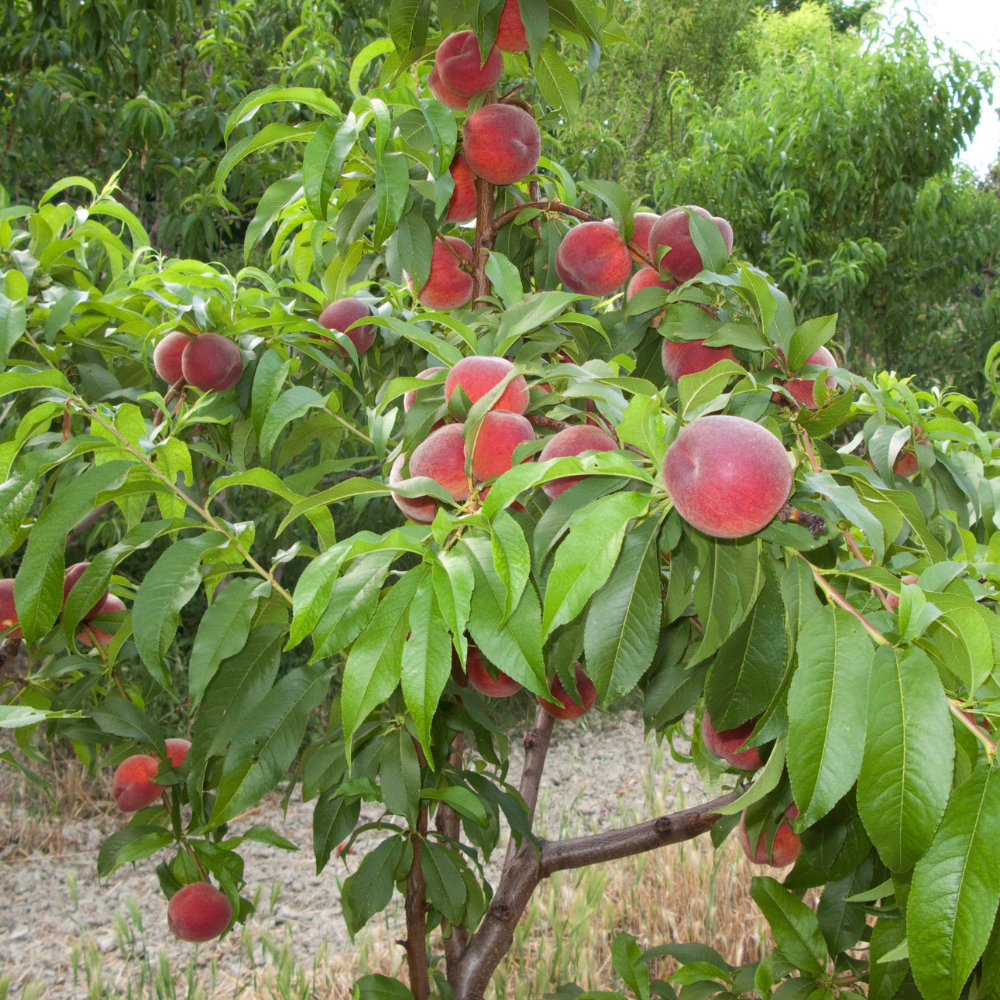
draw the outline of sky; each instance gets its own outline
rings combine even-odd
[[[902,0],[902,7],[918,10],[926,18],[925,33],[940,38],[961,54],[969,58],[985,50],[992,51],[994,58],[1000,59],[1000,0]],[[992,108],[984,106],[980,124],[970,147],[958,158],[973,168],[981,178],[1000,155],[1000,121],[996,109],[1000,104],[1000,79],[995,84],[992,99]]]

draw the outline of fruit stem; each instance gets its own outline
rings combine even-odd
[[[887,639],[866,620],[863,615],[846,600],[823,576],[819,569],[811,564],[801,553],[796,553],[811,569],[815,582],[824,592],[828,598],[858,619],[873,640],[880,645],[885,645],[889,644]]]
[[[981,742],[986,750],[988,758],[991,762],[996,757],[997,749],[996,743],[985,734],[975,723],[970,721],[958,701],[948,697],[948,706],[952,715]]]
[[[843,533],[849,549],[855,556],[860,561],[867,566],[871,565],[870,561],[864,557],[848,528],[844,528]],[[887,611],[894,612],[893,608],[890,604],[884,591],[872,582],[871,589],[880,600]]]

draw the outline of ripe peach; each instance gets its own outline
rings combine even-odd
[[[602,429],[589,425],[575,425],[559,431],[548,440],[540,454],[539,461],[547,461],[551,459],[576,456],[588,451],[612,451],[618,448],[617,443]],[[584,476],[565,476],[543,483],[542,489],[550,499],[554,500],[566,490],[583,480]]]
[[[653,213],[639,212],[634,215],[632,241],[642,248],[643,250],[648,252],[649,248],[649,235],[653,227],[660,217],[659,215]]]
[[[470,485],[465,472],[465,451],[463,426],[459,424],[450,424],[431,432],[414,450],[409,462],[410,476],[428,476],[445,488],[456,501],[466,501],[470,494]]]
[[[664,340],[662,350],[662,363],[665,371],[676,384],[682,376],[705,370],[721,360],[735,361],[735,355],[730,347],[705,347],[703,340],[680,342]]]
[[[232,907],[227,897],[218,889],[206,882],[195,882],[182,887],[171,898],[168,905],[168,926],[174,935],[183,941],[200,943],[219,937],[231,923],[233,915]]]
[[[126,759],[117,768],[113,777],[112,794],[121,810],[127,812],[133,812],[151,805],[160,798],[163,788],[150,780],[156,775],[159,763],[156,758],[145,754],[139,754]]]
[[[919,472],[919,462],[916,453],[911,451],[901,453],[897,458],[893,468],[894,474],[905,478],[910,478]]]
[[[449,91],[441,81],[436,65],[431,70],[427,78],[427,84],[434,98],[452,110],[466,110],[469,103],[469,98],[460,96]]]
[[[609,295],[627,281],[631,273],[632,261],[627,245],[616,229],[601,222],[586,222],[573,227],[562,240],[555,257],[555,267],[561,281],[566,288],[576,293],[600,296]]]
[[[503,51],[516,52],[525,52],[529,47],[518,0],[506,0],[500,17],[496,40],[497,47]]]
[[[404,412],[408,411],[417,401],[417,389],[407,390],[403,397],[403,404]],[[426,379],[437,372],[445,370],[444,366],[434,366],[417,373],[416,378],[421,379]]]
[[[786,502],[792,487],[793,477],[788,455],[781,442],[768,429],[745,418],[726,415],[709,415],[697,419],[682,429],[667,451],[663,467],[665,486],[677,510],[686,521],[707,535],[724,538],[738,538],[758,532],[770,522]]]
[[[501,671],[497,670],[495,680],[487,671],[477,647],[470,642],[468,649],[466,667],[469,683],[476,691],[488,697],[506,698],[511,696],[521,689],[521,685]]]
[[[577,704],[566,691],[558,675],[554,677],[550,687],[551,694],[561,703],[562,707],[557,707],[545,700],[541,696],[537,697],[538,702],[548,714],[559,720],[567,720],[580,717],[585,714],[592,708],[596,698],[596,687],[583,671],[578,661],[575,665],[575,677],[577,688],[582,704]]]
[[[169,385],[176,383],[182,376],[182,354],[192,338],[182,331],[173,331],[160,340],[154,349],[153,356],[154,368],[158,376]]]
[[[436,52],[435,65],[441,82],[448,91],[460,97],[469,98],[496,85],[503,71],[502,52],[494,45],[483,64],[477,38],[470,29],[453,33],[442,41]]]
[[[242,375],[243,363],[239,347],[234,341],[214,333],[202,333],[193,338],[185,348],[182,357],[182,372],[186,383],[204,391],[225,391],[236,385]]]
[[[70,592],[89,566],[90,562],[81,562],[70,565],[65,571],[63,588],[64,594],[61,608],[64,609]],[[88,619],[100,613],[109,594],[107,589],[104,594],[85,615],[83,619]]]
[[[463,152],[457,152],[449,168],[455,187],[447,207],[446,222],[458,224],[470,222],[476,218],[477,200],[474,175]]]
[[[87,647],[94,646],[93,637],[103,647],[108,646],[113,639],[112,635],[90,625],[79,632],[76,637],[77,642]],[[118,597],[112,594],[107,594],[98,614],[108,614],[125,610],[125,605]]]
[[[456,388],[460,386],[471,402],[475,403],[501,382],[515,366],[505,358],[488,356],[469,356],[456,363],[446,376],[444,392],[446,401],[450,399]],[[493,406],[492,410],[507,410],[520,414],[524,413],[529,403],[529,394],[525,377],[520,375],[511,380]]]
[[[533,116],[518,106],[503,104],[491,104],[479,108],[467,118],[463,131],[463,149],[473,173],[492,184],[504,185],[518,182],[535,170],[541,153],[541,133]]]
[[[725,761],[740,771],[754,771],[763,765],[757,748],[752,748],[742,752],[737,752],[753,731],[756,719],[751,720],[738,727],[728,730],[718,731],[712,726],[710,714],[706,711],[703,716],[701,731],[703,744],[710,754]]]
[[[627,302],[639,291],[644,288],[653,286],[662,288],[669,291],[676,287],[675,283],[669,279],[660,279],[658,269],[651,267],[643,267],[632,277],[628,284],[625,297]]]
[[[190,741],[180,738],[170,738],[165,740],[165,744],[167,755],[170,759],[173,768],[178,768],[183,764],[191,745]]]
[[[468,303],[473,295],[473,279],[471,273],[464,265],[472,265],[473,251],[466,241],[456,237],[438,235],[435,241],[432,252],[429,277],[416,297],[419,302],[430,309],[443,310],[458,308]],[[412,278],[403,272],[411,293],[413,288]]]
[[[690,208],[706,219],[712,219],[720,229],[728,252],[732,252],[733,232],[729,223],[720,217],[713,216],[706,210],[698,206],[685,206],[668,210],[651,228],[648,239],[648,249],[654,260],[657,247],[664,246],[670,247],[659,262],[661,267],[669,272],[680,283],[688,281],[704,269],[701,257],[690,234],[690,219],[684,208]]]
[[[536,439],[532,425],[524,416],[505,410],[493,410],[487,413],[482,422],[473,450],[471,469],[474,480],[481,482],[510,470],[513,463],[513,452],[519,443]]]
[[[2,579],[0,583],[0,630],[11,629],[6,638],[12,640],[21,639],[23,634],[20,627],[13,628],[19,620],[13,597],[14,579]]]
[[[367,351],[375,341],[377,329],[373,324],[366,324],[349,329],[352,323],[372,315],[372,311],[369,305],[361,300],[353,297],[346,297],[330,303],[324,308],[318,319],[319,324],[327,329],[344,333],[352,343],[359,355]],[[337,348],[341,355],[347,356],[344,350],[338,343]]]
[[[798,817],[798,808],[793,802],[785,812],[786,819],[782,820],[775,834],[769,859],[767,849],[767,831],[762,831],[755,850],[751,851],[746,821],[746,811],[742,814],[738,830],[739,841],[746,856],[755,864],[766,864],[776,868],[788,866],[795,861],[801,848],[801,842],[788,821]]]
[[[431,523],[434,519],[437,509],[437,503],[434,498],[428,496],[409,498],[394,492],[391,495],[394,502],[409,519],[419,523]],[[401,471],[405,460],[405,454],[401,454],[395,461],[390,471],[389,480],[390,485],[402,481]]]
[[[783,384],[798,403],[811,409],[817,409],[813,393],[815,379],[791,379]],[[827,368],[834,368],[838,366],[836,358],[825,346],[821,346],[807,358],[805,364],[816,365],[821,365]],[[836,388],[837,382],[831,377],[827,377],[825,381],[827,387],[831,389]],[[779,393],[774,393],[773,398],[777,402],[785,398]],[[784,353],[777,347],[779,356],[784,360]],[[777,365],[777,361],[771,361],[768,367]]]

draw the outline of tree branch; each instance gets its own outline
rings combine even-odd
[[[658,89],[665,71],[667,60],[663,59],[656,75],[650,94],[650,102],[645,119],[632,144],[631,148],[633,153],[637,152],[651,125],[655,109],[655,105]]]
[[[421,862],[421,841],[427,830],[427,807],[420,809],[417,831],[412,834],[413,860],[407,880],[405,908],[407,930],[406,949],[411,992],[417,1000],[428,1000],[430,991],[428,973],[426,935],[426,889]]]
[[[0,685],[5,681],[9,672],[12,668],[20,648],[21,640],[5,638],[0,643]]]
[[[487,305],[483,299],[490,294],[491,288],[485,270],[494,241],[496,230],[493,219],[495,204],[495,189],[492,184],[477,176],[474,181],[476,193],[476,225],[473,243],[473,295],[472,304],[474,308]],[[487,91],[484,105],[496,103],[496,89]]]
[[[108,501],[95,508],[67,534],[66,541],[67,546],[73,543],[80,535],[84,533],[100,519],[112,506],[112,502]]]
[[[448,921],[442,921],[443,944],[447,970],[450,971],[460,959],[468,941],[468,931],[466,927],[452,925],[448,934]],[[435,825],[439,833],[453,841],[458,842],[461,835],[461,822],[459,813],[442,800],[437,806]],[[449,763],[456,770],[461,770],[463,763],[464,733],[459,732],[452,745],[453,749],[449,757]]]

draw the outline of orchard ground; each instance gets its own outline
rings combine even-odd
[[[0,772],[0,797],[10,804],[0,819],[0,897],[8,903],[0,913],[0,975],[10,976],[11,997],[67,998],[122,995],[139,979],[143,943],[154,970],[165,953],[173,976],[185,982],[194,950],[168,933],[162,897],[150,864],[122,868],[102,887],[94,862],[100,842],[121,823],[107,789],[82,782],[82,769],[74,762],[60,764],[58,808],[51,813],[12,771]],[[509,959],[495,979],[496,996],[538,995],[552,982],[572,980],[594,988],[612,988],[607,942],[620,930],[628,928],[657,944],[672,940],[706,940],[732,962],[754,960],[764,924],[747,893],[751,870],[732,836],[716,855],[708,838],[578,873],[565,873],[538,892],[532,919],[525,919]],[[347,997],[356,975],[371,971],[406,975],[403,950],[392,943],[404,933],[399,896],[387,920],[365,930],[351,945],[341,916],[338,883],[348,873],[338,862],[316,877],[311,850],[312,803],[303,804],[297,791],[283,821],[277,794],[233,825],[238,832],[254,823],[267,823],[302,849],[294,856],[263,844],[246,844],[248,895],[261,894],[256,916],[222,942],[200,946],[195,959],[196,979],[206,996],[212,996],[212,964],[217,964],[214,996],[270,996],[265,983],[290,957],[311,983],[315,962],[317,996]],[[599,713],[557,726],[542,786],[539,833],[552,837],[598,831],[695,802],[703,795],[695,767],[672,760],[667,746],[644,741],[641,717],[629,709],[618,715]],[[518,781],[523,753],[517,731],[512,731],[511,782]],[[352,868],[374,842],[369,836],[356,845]],[[91,992],[98,958],[106,992]],[[495,886],[502,856],[498,851],[489,870]],[[141,917],[143,937],[130,914],[130,900]],[[361,818],[374,818],[378,809],[369,805]],[[74,952],[79,966],[74,983]],[[667,905],[661,893],[670,886]]]

